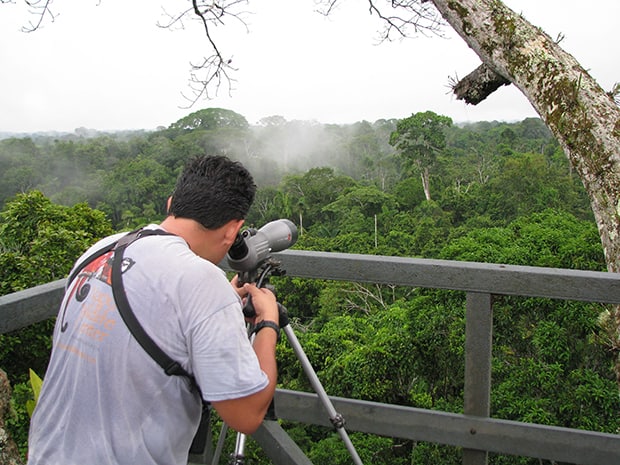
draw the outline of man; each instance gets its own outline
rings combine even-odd
[[[231,286],[222,270],[216,266],[225,256],[237,235],[254,198],[256,187],[251,176],[244,167],[224,157],[201,157],[190,162],[180,176],[168,204],[168,217],[159,225],[149,225],[146,229],[160,229],[169,234],[142,237],[129,245],[124,252],[122,279],[128,301],[138,321],[158,346],[195,378],[199,391],[183,376],[168,376],[138,343],[122,320],[114,303],[110,275],[113,252],[107,253],[89,263],[68,286],[54,331],[52,355],[31,424],[29,442],[29,465],[186,464],[190,445],[201,416],[200,392],[228,425],[240,432],[250,434],[260,425],[274,394],[277,375],[275,348],[277,340],[278,309],[274,294],[251,284],[236,289],[236,277]],[[255,323],[272,321],[257,333],[252,345],[247,336],[241,301],[249,293],[256,311]],[[118,239],[122,234],[99,241],[77,261],[76,267],[95,250]]]

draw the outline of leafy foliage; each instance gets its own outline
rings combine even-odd
[[[88,138],[74,136],[52,140],[23,138],[0,140],[0,256],[0,291],[5,294],[66,276],[74,259],[96,239],[113,231],[161,220],[176,177],[186,160],[200,153],[225,154],[244,163],[254,174],[260,189],[246,224],[258,227],[272,219],[287,218],[297,223],[301,234],[296,247],[311,250],[433,258],[604,271],[605,260],[586,195],[558,145],[540,119],[533,118],[517,123],[484,122],[461,126],[429,111],[405,119],[337,126],[269,118],[252,128],[242,116],[224,109],[204,109],[152,133]],[[283,277],[272,279],[280,301],[288,308],[295,332],[329,394],[453,412],[463,411],[464,335],[465,295],[454,292]],[[492,411],[493,417],[617,433],[620,407],[604,325],[607,308],[597,304],[499,296],[494,301],[494,333]],[[9,374],[23,405],[32,394],[25,383],[29,367],[42,374],[47,360],[51,322],[46,322],[0,338],[0,364]],[[364,463],[388,464],[422,463],[461,464],[458,448],[356,434],[351,437]],[[351,462],[338,437],[326,428],[285,425],[291,435],[317,465]],[[278,347],[280,385],[290,389],[312,390],[291,347],[283,340]],[[490,464],[508,465],[536,463],[530,459],[490,455]],[[250,443],[247,456],[255,463],[268,463],[263,453]],[[28,421],[25,406],[14,423],[23,426]]]
[[[32,400],[32,391],[30,386],[26,383],[19,383],[14,385],[10,403],[11,414],[5,420],[5,425],[7,430],[16,444],[22,458],[27,458],[27,444],[29,424],[29,416],[26,405]]]
[[[39,398],[39,397],[42,386],[42,379],[31,369],[29,370],[30,384],[33,394],[33,399],[26,402],[26,408],[28,413],[31,418]]]

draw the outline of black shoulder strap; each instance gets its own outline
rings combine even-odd
[[[114,249],[118,241],[115,241],[95,251],[79,264],[67,278],[66,288],[68,288],[71,283],[88,264],[97,258]]]
[[[167,375],[185,376],[189,379],[193,387],[198,387],[194,377],[185,370],[182,366],[167,355],[152,339],[146,332],[137,319],[128,301],[124,288],[122,277],[122,264],[124,252],[128,245],[140,238],[152,235],[173,235],[162,230],[139,230],[128,234],[120,239],[114,248],[114,256],[111,277],[113,295],[116,305],[123,320],[134,337],[143,348],[164,370]]]

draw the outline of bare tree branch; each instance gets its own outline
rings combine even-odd
[[[373,302],[381,308],[385,309],[387,307],[382,294],[380,285],[376,284],[374,286],[377,292],[375,292],[370,288],[358,283],[353,283],[353,289],[343,289],[344,294],[351,294],[353,298],[345,298],[346,308],[349,310],[358,310],[365,314],[370,313],[373,306],[370,302]],[[361,299],[361,303],[357,302]]]
[[[52,22],[54,22],[56,15],[51,11],[50,6],[53,0],[24,0],[30,11],[37,19],[35,22],[30,21],[28,26],[24,26],[22,29],[23,32],[34,32],[40,28],[46,16],[49,16]],[[11,2],[3,2],[4,3],[13,3]]]
[[[210,47],[212,53],[198,61],[190,62],[189,95],[182,93],[183,98],[188,102],[187,107],[192,107],[198,100],[218,95],[223,85],[227,86],[228,94],[232,92],[235,81],[233,75],[236,69],[232,64],[232,56],[224,53],[214,35],[214,29],[218,26],[224,26],[229,19],[239,21],[247,31],[248,27],[242,16],[246,13],[240,6],[248,4],[248,0],[191,0],[191,6],[174,14],[164,12],[165,22],[157,23],[159,27],[171,29],[177,28],[185,29],[185,20],[199,20]],[[442,18],[429,0],[368,0],[368,10],[371,15],[375,15],[383,22],[384,26],[379,38],[380,42],[406,38],[413,34],[432,34],[441,36],[441,30],[444,25]],[[22,29],[27,32],[35,31],[48,19],[53,22],[56,17],[50,7],[54,0],[23,0],[38,19]],[[316,0],[319,12],[328,16],[337,6],[339,0]],[[0,0],[1,3],[11,3],[15,0]]]
[[[395,37],[404,38],[410,37],[410,33],[427,35],[429,33],[443,37],[441,30],[447,24],[433,3],[428,0],[368,0],[370,14],[375,15],[383,22],[384,26],[380,41],[390,41]],[[450,87],[459,100],[463,100],[469,104],[476,105],[482,101],[501,86],[511,84],[508,80],[483,64],[461,80],[451,78]],[[332,14],[341,0],[316,0],[320,13],[327,15]],[[563,38],[559,36],[558,41]]]
[[[222,85],[226,84],[230,95],[235,81],[231,73],[237,70],[232,66],[232,56],[225,57],[213,36],[213,28],[225,25],[225,20],[230,18],[238,21],[247,29],[247,25],[241,16],[246,12],[238,9],[241,4],[247,4],[247,0],[223,0],[219,2],[192,0],[192,7],[174,15],[168,15],[168,21],[159,27],[170,28],[176,27],[185,28],[183,21],[186,18],[199,20],[202,26],[213,53],[198,62],[190,63],[190,72],[189,87],[192,95],[188,96],[182,93],[183,97],[188,101],[188,108],[192,106],[202,98],[210,98],[211,94],[217,95]]]
[[[428,0],[385,0],[382,6],[380,0],[368,0],[368,10],[371,15],[375,15],[383,22],[384,26],[380,34],[380,41],[390,41],[396,38],[400,39],[409,38],[411,34],[434,35],[442,36],[442,29],[446,24],[439,13]],[[326,16],[330,15],[337,7],[341,0],[316,0],[317,12]],[[385,12],[391,10],[391,15]]]
[[[363,285],[359,283],[351,283],[353,288],[344,288],[341,290],[345,296],[344,300],[345,308],[349,311],[359,311],[365,314],[369,314],[376,308],[386,309],[398,299],[396,294],[397,286],[389,284],[375,284],[371,286]],[[401,292],[399,297],[406,298],[416,290],[409,287],[404,295]]]
[[[181,94],[188,102],[187,107],[191,107],[201,98],[210,98],[211,94],[217,95],[222,85],[227,85],[229,94],[232,90],[234,81],[232,74],[236,69],[231,65],[233,56],[225,56],[213,35],[214,28],[218,26],[224,26],[227,20],[232,19],[241,22],[247,33],[248,27],[242,16],[246,13],[240,6],[248,4],[248,0],[192,0],[190,7],[171,15],[164,10],[165,22],[156,24],[160,27],[171,29],[177,28],[185,29],[184,20],[195,20],[199,21],[209,44],[212,54],[194,62],[190,62],[190,74],[189,81],[190,95]],[[25,32],[33,32],[41,28],[45,21],[54,22],[57,16],[50,8],[54,0],[22,0],[34,19],[21,29]],[[15,3],[15,0],[0,0],[2,4]]]

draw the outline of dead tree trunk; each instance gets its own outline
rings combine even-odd
[[[429,169],[428,167],[425,167],[421,168],[421,178],[423,186],[423,188],[426,200],[429,201],[431,200],[430,185],[430,176]]]
[[[466,83],[455,86],[463,99],[475,104],[506,82],[510,82],[519,88],[545,122],[561,145],[583,183],[588,194],[600,235],[608,270],[612,272],[620,272],[620,109],[611,96],[602,89],[581,65],[546,34],[497,0],[431,0],[444,18],[479,56],[484,65],[466,79]],[[616,358],[616,375],[620,386],[620,311],[616,308],[611,316],[610,344]]]

